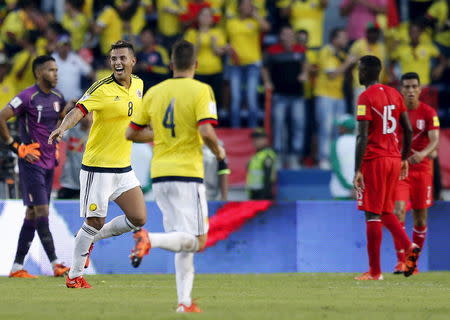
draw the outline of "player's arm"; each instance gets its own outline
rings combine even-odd
[[[400,125],[402,126],[403,132],[402,154],[402,160],[406,160],[411,150],[411,146],[413,130],[406,111],[405,111],[400,114]]]
[[[152,129],[149,125],[141,126],[133,122],[132,121],[126,131],[126,139],[135,142],[139,143],[152,142],[154,137],[154,134]]]
[[[364,188],[363,175],[362,177],[361,168],[362,160],[365,153],[368,141],[368,136],[369,120],[359,120],[358,122],[356,142],[355,159],[355,169],[354,186],[356,190],[360,190]]]
[[[48,144],[53,144],[54,141],[59,142],[62,138],[63,134],[68,130],[74,127],[85,115],[81,109],[77,107],[75,107],[65,116],[60,126],[51,133],[48,139]]]
[[[204,142],[215,156],[219,160],[224,160],[226,155],[225,154],[225,149],[219,145],[219,142],[217,136],[213,127],[210,123],[206,123],[198,125],[198,130]]]
[[[228,185],[229,187],[228,178],[228,174],[220,174],[219,177],[219,184],[221,197],[220,200],[223,201],[227,201],[228,199]]]
[[[437,148],[439,140],[439,129],[434,129],[436,130],[432,130],[428,131],[428,136],[430,141],[428,145],[422,150],[421,151],[417,151],[413,150],[413,155],[411,155],[408,159],[409,162],[413,164],[419,163],[426,157],[431,155]]]
[[[4,142],[8,145],[10,145],[14,140],[12,136],[11,136],[7,125],[7,121],[11,118],[14,117],[14,112],[12,108],[8,106],[6,106],[1,110],[0,111],[0,135]]]

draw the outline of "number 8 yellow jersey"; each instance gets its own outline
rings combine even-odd
[[[217,114],[215,98],[210,86],[190,78],[174,78],[165,81],[149,89],[143,99],[143,105],[141,110],[133,115],[131,126],[137,129],[150,124],[154,132],[154,148],[151,169],[152,182],[165,181],[197,181],[202,182],[204,174],[202,148],[203,142],[198,130],[198,125],[208,123],[217,124]]]
[[[127,89],[116,81],[112,75],[94,83],[77,103],[77,107],[85,114],[89,112],[93,112],[93,123],[89,135],[82,161],[82,169],[89,171],[114,172],[120,173],[131,170],[131,141],[126,140],[125,136],[125,132],[131,119],[132,115],[140,109],[142,104],[143,86],[142,80],[136,76],[132,75],[131,86]]]

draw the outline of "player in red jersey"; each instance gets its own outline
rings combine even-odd
[[[407,270],[403,273],[409,277],[414,271],[420,248],[411,242],[406,233],[393,213],[394,209],[395,191],[398,180],[406,178],[408,171],[408,164],[406,160],[410,150],[412,130],[401,95],[395,89],[378,83],[379,75],[382,68],[381,62],[377,57],[368,55],[361,57],[359,65],[359,82],[367,88],[359,97],[357,109],[358,130],[355,160],[355,172],[354,185],[357,195],[358,209],[365,211],[367,240],[367,246],[370,270],[355,280],[382,280],[380,261],[380,250],[383,225],[398,239],[407,255]],[[400,154],[398,137],[396,133],[398,125],[402,127],[404,133],[403,148]]]
[[[422,248],[424,243],[427,229],[427,212],[432,203],[433,166],[430,156],[436,149],[438,145],[439,135],[439,119],[434,109],[419,100],[421,90],[419,77],[417,73],[412,72],[404,74],[401,78],[401,92],[406,103],[407,111],[408,116],[413,129],[411,152],[408,159],[409,165],[409,173],[407,178],[399,182],[396,191],[395,213],[403,227],[404,225],[406,210],[406,203],[410,200],[412,209],[414,223],[413,234],[413,242]],[[399,274],[404,272],[405,268],[405,253],[398,240],[394,238],[397,252],[398,261],[393,274]]]

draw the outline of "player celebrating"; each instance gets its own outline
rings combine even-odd
[[[65,102],[61,93],[55,89],[57,82],[57,66],[55,60],[50,56],[39,56],[32,62],[32,70],[36,80],[36,84],[24,90],[9,102],[0,112],[0,134],[9,146],[10,149],[18,155],[19,175],[21,191],[24,205],[27,206],[24,220],[19,237],[18,246],[10,277],[27,278],[38,278],[29,274],[23,267],[24,259],[29,250],[36,230],[46,253],[53,267],[54,276],[61,276],[70,270],[57,259],[53,238],[49,228],[49,203],[55,166],[57,161],[56,156],[56,146],[47,145],[47,140],[51,131],[57,126]],[[19,125],[20,140],[12,138],[5,122],[16,115]]]
[[[408,171],[407,157],[410,150],[412,130],[401,95],[395,89],[378,83],[379,75],[382,69],[381,62],[377,57],[368,55],[360,58],[359,71],[359,82],[367,88],[359,97],[357,109],[358,130],[355,160],[355,172],[354,185],[357,193],[358,209],[365,211],[367,240],[367,246],[370,270],[355,280],[383,280],[380,264],[380,251],[383,224],[389,230],[407,252],[405,276],[411,276],[416,266],[416,261],[420,252],[420,248],[411,242],[393,212],[395,191],[398,180],[406,178]],[[404,131],[403,148],[401,154],[396,133],[399,122]]]
[[[93,121],[82,162],[82,168],[80,172],[80,216],[87,218],[76,236],[71,270],[66,280],[67,288],[87,288],[91,287],[82,276],[85,264],[91,250],[92,243],[101,239],[121,234],[136,229],[146,223],[146,209],[139,183],[131,167],[131,142],[126,140],[124,136],[132,114],[140,109],[142,101],[143,81],[132,74],[132,69],[136,62],[133,46],[126,41],[118,41],[111,46],[110,55],[110,65],[113,71],[112,75],[93,84],[78,102],[75,108],[68,113],[59,128],[50,135],[48,143],[61,139],[64,132],[73,127],[77,123],[89,112],[93,112]],[[115,201],[125,214],[115,218],[105,225],[109,200]]]
[[[432,160],[429,158],[431,154],[438,147],[439,133],[439,119],[434,109],[419,100],[421,90],[419,77],[417,73],[412,72],[404,74],[401,78],[401,92],[406,103],[408,117],[413,128],[412,151],[408,158],[409,166],[409,173],[407,178],[398,182],[396,193],[395,212],[401,224],[404,225],[406,210],[406,202],[411,201],[414,222],[413,237],[413,242],[422,248],[424,243],[427,229],[427,212],[432,203],[432,193],[433,175]],[[395,240],[398,261],[393,274],[403,273],[405,270],[405,254],[398,240]]]
[[[163,214],[164,229],[168,233],[148,233],[143,229],[135,233],[136,245],[131,256],[133,265],[137,266],[150,248],[161,248],[175,252],[175,263],[178,304],[177,312],[201,312],[197,305],[191,301],[191,295],[194,276],[193,253],[202,249],[206,242],[208,227],[208,213],[203,178],[202,139],[221,163],[221,167],[225,166],[225,151],[219,144],[213,126],[217,124],[216,104],[212,90],[209,86],[193,79],[197,64],[194,46],[189,42],[182,40],[174,45],[171,59],[174,77],[151,88],[145,95],[142,111],[136,114],[127,131],[127,138],[137,142],[154,141],[154,155],[151,167],[152,180],[156,202]]]

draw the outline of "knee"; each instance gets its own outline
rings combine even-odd
[[[96,229],[97,230],[101,230],[102,226],[103,227],[105,220],[105,218],[90,217],[86,219],[86,224]]]
[[[133,217],[131,220],[129,217],[130,222],[135,226],[137,227],[141,227],[145,225],[146,221],[146,215],[144,215],[140,217]]]

